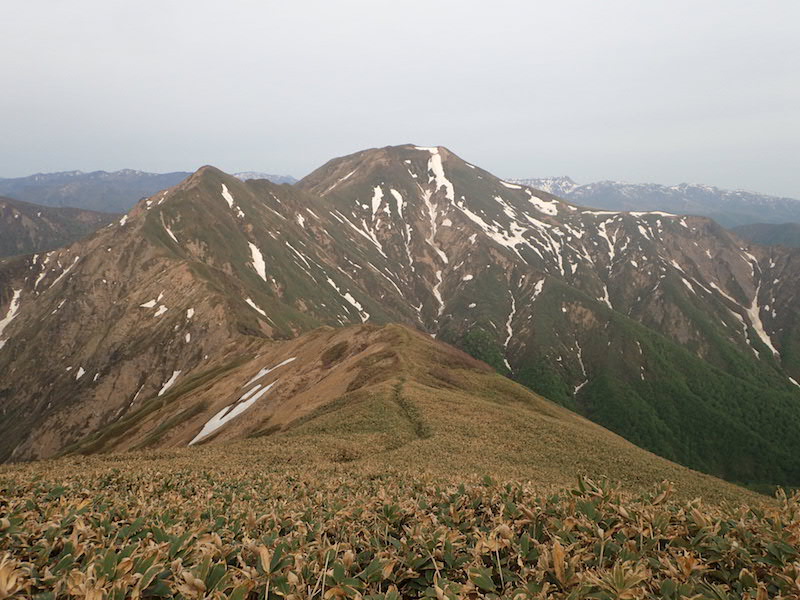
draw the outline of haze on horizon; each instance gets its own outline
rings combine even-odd
[[[800,39],[797,35],[800,2],[781,0],[754,3],[728,0],[652,2],[574,0],[560,3],[455,1],[386,3],[360,1],[280,3],[237,0],[229,2],[175,0],[153,3],[89,0],[43,0],[4,7],[0,28],[0,112],[0,177],[16,177],[36,172],[132,168],[158,172],[193,169],[208,163],[229,171],[258,170],[301,177],[333,157],[370,147],[409,143],[446,146],[464,158],[503,177],[535,177],[566,174],[581,182],[606,179],[671,184],[693,182],[800,198]]]

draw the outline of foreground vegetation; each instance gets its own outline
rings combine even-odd
[[[639,495],[627,495],[607,483],[583,479],[572,489],[558,491],[522,482],[496,482],[486,477],[465,483],[430,473],[405,471],[367,472],[356,463],[269,470],[251,466],[240,456],[226,465],[224,450],[210,463],[196,463],[196,455],[184,452],[78,459],[4,468],[0,473],[0,598],[184,598],[188,599],[331,598],[652,598],[795,598],[800,596],[800,497],[779,495],[776,502],[713,505],[679,499],[667,483]]]

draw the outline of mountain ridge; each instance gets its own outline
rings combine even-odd
[[[753,223],[766,222],[778,224],[788,222],[800,222],[800,200],[740,190],[730,190],[704,184],[683,183],[676,185],[665,185],[649,183],[634,183],[606,180],[579,185],[567,176],[562,177],[512,179],[511,181],[559,195],[576,203],[601,209],[629,211],[646,210],[661,210],[677,214],[689,214],[708,217],[729,228]]]
[[[460,347],[547,397],[580,412],[642,446],[678,462],[739,482],[797,481],[800,473],[792,448],[797,436],[780,445],[771,436],[798,423],[797,398],[796,310],[791,276],[799,256],[791,251],[748,247],[710,220],[655,212],[622,213],[581,208],[554,196],[499,179],[441,147],[405,146],[367,150],[330,161],[292,187],[254,180],[243,182],[212,167],[203,168],[180,184],[144,200],[118,222],[87,240],[38,260],[21,258],[0,268],[0,315],[9,310],[14,291],[19,305],[4,334],[10,341],[0,352],[0,366],[12,374],[0,396],[14,399],[16,423],[24,423],[26,411],[39,415],[6,434],[5,457],[30,458],[59,451],[38,442],[34,429],[55,429],[68,444],[106,427],[116,412],[124,416],[138,396],[155,399],[166,384],[177,385],[262,340],[290,339],[322,325],[404,323]],[[77,393],[98,410],[96,420],[88,427],[66,409]],[[43,342],[40,323],[70,332],[72,344]],[[101,315],[118,323],[104,326],[105,333],[75,330],[73,323],[95,323]],[[47,383],[27,399],[18,384],[22,377]],[[749,416],[754,395],[762,399],[759,411]],[[77,306],[65,299],[83,293],[87,299]],[[34,354],[44,357],[31,372]]]

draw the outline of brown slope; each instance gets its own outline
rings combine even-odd
[[[490,473],[494,476],[523,478],[543,487],[569,485],[583,472],[623,482],[627,490],[642,490],[664,479],[679,481],[683,494],[702,494],[711,499],[744,498],[744,491],[663,460],[630,444],[618,436],[494,373],[488,366],[417,331],[404,327],[359,325],[341,329],[321,328],[289,341],[266,343],[252,355],[223,369],[213,369],[179,385],[162,398],[150,398],[117,423],[71,447],[68,452],[91,453],[149,448],[181,448],[194,441],[210,419],[263,389],[269,390],[236,416],[196,444],[218,446],[222,456],[243,453],[258,456],[261,461],[322,467],[346,463],[369,472],[409,469],[443,475],[469,477]],[[275,369],[250,384],[260,370]],[[227,444],[245,438],[247,442],[236,447]]]
[[[0,257],[38,253],[48,251],[71,243],[94,232],[119,217],[113,214],[66,207],[56,208],[38,205],[0,196]]]

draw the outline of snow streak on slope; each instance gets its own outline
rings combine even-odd
[[[345,300],[357,310],[362,322],[366,322],[369,318],[370,315],[364,310],[362,305],[348,292],[342,293],[340,289],[330,277],[327,277],[327,281],[339,294]]]
[[[754,297],[750,305],[746,311],[754,330],[764,344],[772,351],[773,355],[779,356],[779,352],[773,345],[769,336],[766,332],[760,317],[760,307],[758,303],[758,298],[761,287],[761,282],[759,281],[754,293]],[[748,255],[752,260],[751,267],[755,276],[755,269],[758,265],[753,256],[749,254]],[[759,275],[760,277],[760,268]]]
[[[435,238],[438,230],[438,206],[432,202],[432,196],[443,187],[445,188],[445,196],[451,202],[455,200],[454,188],[452,184],[447,178],[444,171],[441,156],[437,148],[427,148],[417,147],[418,150],[428,151],[430,156],[428,163],[428,170],[433,173],[429,178],[429,183],[435,183],[434,191],[426,190],[422,191],[422,197],[428,212],[430,227],[426,241],[439,257],[444,264],[448,264],[448,258],[445,252],[438,246]],[[435,272],[435,282],[431,291],[438,304],[437,316],[442,316],[445,307],[443,298],[440,289],[443,282],[442,271],[438,268]]]
[[[291,357],[274,366],[275,367],[261,369],[255,376],[246,383],[243,387],[248,387],[259,379],[265,376],[271,372],[296,360],[296,357]]]
[[[159,397],[164,395],[173,385],[177,379],[181,372],[181,370],[174,370],[170,378],[164,383],[161,389],[158,393]]]
[[[267,317],[267,313],[263,310],[257,305],[255,303],[252,299],[248,297],[244,300],[248,305],[262,315],[262,316]]]
[[[261,278],[266,282],[266,277],[265,262],[262,254],[259,248],[252,243],[248,242],[251,253],[252,259],[252,263],[253,267]]]
[[[512,321],[516,313],[516,304],[515,299],[513,293],[509,291],[511,302],[511,308],[506,324],[506,328],[507,336],[503,344],[505,349],[507,350],[510,341],[513,335]],[[503,358],[506,367],[511,370],[510,365],[506,357]]]
[[[582,357],[582,349],[579,343],[576,340],[577,352],[577,357],[584,379],[584,381],[576,386],[573,391],[573,395],[577,395],[577,394],[589,381],[585,367]]]
[[[244,394],[238,403],[227,406],[214,415],[203,427],[199,433],[188,443],[189,447],[205,438],[228,422],[244,412],[258,400],[278,382],[276,381],[262,388],[250,398],[243,401],[249,394]]]
[[[374,218],[378,210],[383,199],[383,189],[379,186],[375,186],[373,191],[373,195],[371,203],[372,211],[372,216],[374,220]]]
[[[221,193],[223,198],[227,203],[232,210],[234,204],[234,200],[227,187],[225,184],[222,184],[222,189]]]
[[[6,342],[1,336],[6,328],[16,316],[19,308],[20,302],[21,289],[17,290],[14,290],[7,314],[0,322],[0,349],[4,346]]]

